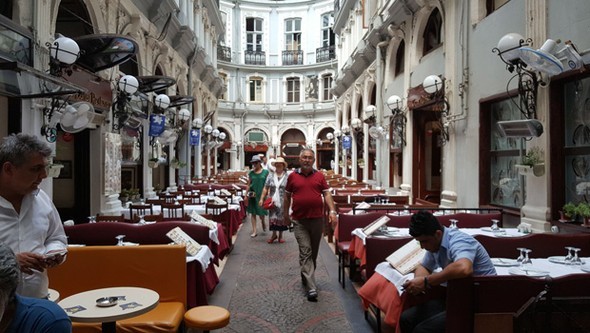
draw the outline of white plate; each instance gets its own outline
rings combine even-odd
[[[548,257],[548,261],[554,263],[562,264],[566,264],[565,260],[565,256],[550,256],[552,257]],[[582,264],[586,263],[584,262],[586,261],[582,260]]]
[[[550,272],[531,268],[522,269],[519,267],[513,267],[509,269],[509,273],[513,275],[521,275],[533,277],[543,277],[549,275],[549,273]]]
[[[519,264],[519,262],[518,261],[514,259],[502,258],[491,258],[492,262],[495,265],[493,266],[503,267],[507,267],[518,266]]]

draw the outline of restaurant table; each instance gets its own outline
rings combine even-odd
[[[132,287],[112,287],[92,290],[72,295],[64,299],[58,303],[65,311],[72,321],[91,323],[102,322],[102,332],[116,332],[116,321],[134,317],[147,312],[155,308],[159,302],[159,294],[152,290],[146,288]],[[103,297],[119,297],[117,304],[109,307],[98,307],[96,300]]]
[[[53,302],[59,302],[60,298],[60,293],[56,290],[49,288],[48,291],[48,297],[47,299]]]
[[[204,203],[200,205],[184,205],[185,215],[189,215],[194,212],[201,215],[206,213],[206,208]],[[121,213],[125,219],[130,220],[130,213],[129,208],[122,208]],[[154,216],[161,213],[161,205],[153,205],[152,207]],[[228,209],[233,210],[239,211],[243,205],[239,204],[229,204]],[[222,211],[225,211],[225,207]]]
[[[414,275],[413,273],[403,275],[393,268],[387,262],[383,262],[376,267],[375,272],[359,290],[358,293],[366,310],[371,303],[384,312],[384,323],[395,327],[398,323],[398,320],[407,299],[407,294],[398,290],[405,281],[412,279]],[[531,259],[532,264],[522,268],[516,263],[512,262],[516,260],[504,258],[492,258],[495,264],[496,271],[498,275],[521,275],[542,278],[548,276],[552,278],[556,278],[572,274],[581,274],[590,272],[590,258],[581,258],[585,265],[567,265],[556,263],[544,258],[535,258]]]

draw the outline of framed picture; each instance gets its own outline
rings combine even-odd
[[[72,177],[72,161],[70,160],[54,160],[53,163],[55,164],[59,164],[63,165],[63,167],[60,172],[59,177],[56,178],[59,179],[71,179]]]
[[[136,171],[135,167],[127,167],[123,166],[122,168],[121,166],[121,189],[132,189],[137,188],[137,184],[135,175]]]

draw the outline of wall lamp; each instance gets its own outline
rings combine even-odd
[[[350,128],[348,125],[343,125],[345,126],[342,126],[341,130],[344,135],[346,135],[350,134],[351,129]]]
[[[46,45],[49,49],[50,53],[50,57],[49,70],[51,75],[59,77],[63,76],[63,74],[72,75],[71,65],[74,64],[80,55],[80,49],[77,43],[73,39],[60,35],[51,43],[46,43]]]
[[[192,127],[195,129],[201,129],[203,125],[203,120],[200,118],[194,118],[192,122]]]
[[[407,121],[404,110],[402,108],[402,97],[395,95],[391,95],[387,100],[387,105],[392,113],[392,117],[391,121],[392,125],[392,130],[394,135],[397,140],[394,140],[395,146],[406,146],[405,134],[405,130]]]
[[[363,122],[358,118],[353,118],[351,121],[351,128],[356,132],[362,130]]]
[[[364,109],[365,115],[365,117],[364,122],[370,125],[371,125],[375,124],[376,114],[376,107],[373,105],[369,105]]]
[[[334,134],[332,133],[327,133],[326,135],[326,139],[330,141],[330,143],[332,143],[334,139]]]
[[[117,119],[113,123],[113,129],[117,130],[124,126],[124,123],[130,119],[131,112],[128,111],[128,105],[129,103],[137,92],[139,87],[139,82],[134,76],[130,75],[123,75],[117,83],[117,95],[113,104],[113,117]],[[134,97],[138,98],[137,96]]]
[[[426,93],[429,94],[434,104],[432,108],[433,110],[442,112],[439,118],[440,139],[439,144],[444,145],[449,139],[449,125],[447,119],[448,114],[450,106],[446,97],[444,93],[444,80],[437,75],[428,75],[423,81],[423,88]]]

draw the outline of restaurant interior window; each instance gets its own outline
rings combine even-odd
[[[564,135],[565,146],[563,150],[565,159],[565,202],[590,202],[590,122],[588,122],[590,115],[590,78],[584,78],[569,82],[564,85],[564,115],[563,117],[565,126]]]
[[[297,77],[289,77],[291,78],[287,78],[287,102],[291,103],[295,103],[300,102],[300,79]]]
[[[327,74],[329,75],[323,75],[322,78],[322,101],[331,101],[332,99],[331,89],[332,87],[333,78],[331,74]]]
[[[430,15],[423,33],[423,53],[424,55],[436,48],[442,44],[442,19],[439,9],[435,8]]]
[[[519,164],[521,154],[525,144],[524,139],[502,136],[497,125],[498,121],[521,119],[521,114],[514,100],[511,98],[491,103],[489,112],[490,120],[489,124],[490,142],[489,152],[490,152],[490,186],[489,190],[490,204],[511,208],[520,209],[523,205],[525,194],[525,184],[515,165]]]
[[[260,77],[251,77],[249,81],[249,101],[254,102],[262,102],[262,78]]]

